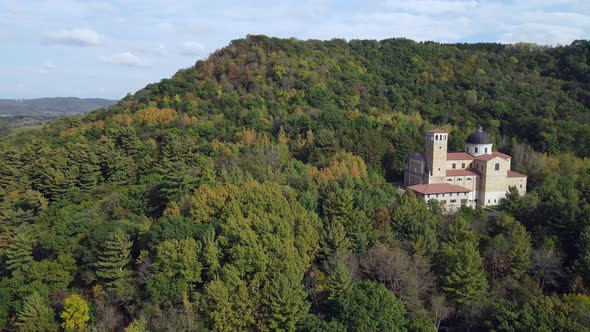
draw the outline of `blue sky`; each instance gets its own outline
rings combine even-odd
[[[54,96],[100,97],[117,99],[148,84],[173,75],[178,69],[188,67],[233,40],[252,34],[309,39],[381,39],[393,37],[404,37],[420,41],[431,40],[442,42],[532,42],[540,44],[568,44],[577,39],[590,39],[590,0],[538,0],[534,1],[472,0],[366,0],[362,1],[326,0],[273,1],[267,0],[228,1],[140,0],[110,1],[46,0],[0,0],[0,98],[30,98]]]

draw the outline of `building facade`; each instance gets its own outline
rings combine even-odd
[[[427,201],[432,200],[440,201],[447,210],[453,210],[463,205],[471,206],[480,205],[497,205],[506,194],[510,187],[515,187],[521,195],[526,192],[527,176],[511,170],[511,156],[498,152],[494,152],[491,137],[480,128],[469,136],[464,144],[464,151],[454,152],[447,152],[448,132],[438,129],[426,132],[425,154],[416,153],[408,159],[404,180],[404,185]]]

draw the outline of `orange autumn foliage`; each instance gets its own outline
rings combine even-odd
[[[75,135],[77,133],[78,129],[74,127],[63,130],[63,131],[60,132],[59,136],[61,137],[65,137]]]
[[[317,182],[324,182],[335,181],[339,179],[343,176],[348,175],[357,178],[363,177],[367,175],[367,171],[365,163],[360,157],[356,156],[349,152],[338,152],[332,159],[329,166],[319,169],[315,168],[311,171]]]
[[[180,121],[180,125],[184,128],[188,126],[193,125],[197,123],[197,118],[194,116],[189,116],[189,115],[185,113],[181,115]]]

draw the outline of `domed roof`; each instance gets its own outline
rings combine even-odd
[[[480,126],[477,131],[469,135],[466,141],[466,143],[471,144],[492,144],[492,140],[489,135],[482,130],[481,126]]]

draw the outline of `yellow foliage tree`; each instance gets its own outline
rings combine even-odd
[[[367,175],[367,171],[365,163],[360,157],[356,156],[349,152],[338,152],[332,159],[330,165],[321,169],[313,169],[312,172],[315,178],[319,183],[332,181],[336,181],[345,175],[349,175],[355,178],[363,177]]]
[[[127,114],[117,114],[112,117],[113,122],[122,125],[130,126],[133,121],[133,117],[131,115]]]
[[[86,329],[87,323],[90,319],[89,311],[89,307],[87,303],[83,298],[76,294],[72,294],[64,300],[64,309],[60,315],[63,321],[61,325],[65,330],[74,331],[83,331]]]
[[[138,111],[134,114],[134,118],[139,122],[146,125],[150,126],[163,125],[167,124],[173,121],[178,118],[178,114],[176,110],[168,108],[159,109],[155,107],[149,107]]]

